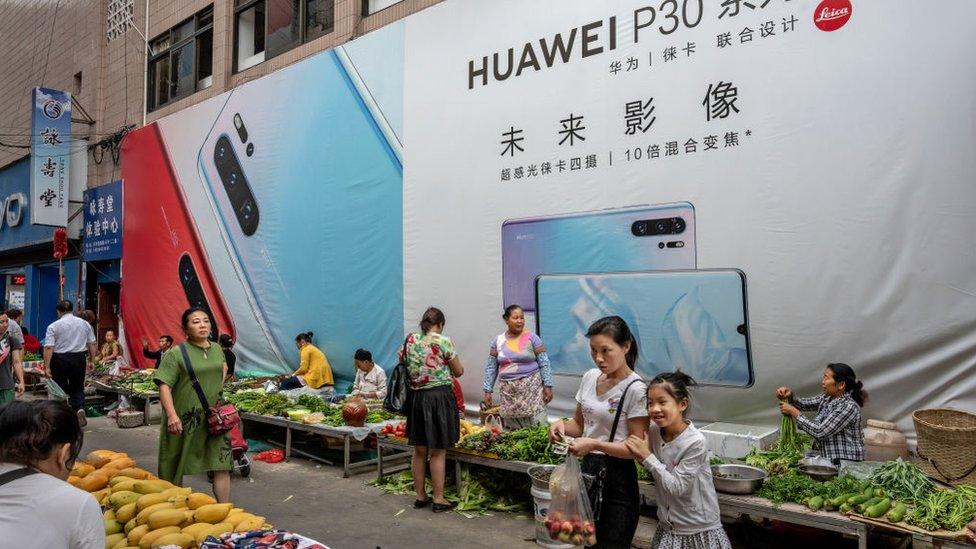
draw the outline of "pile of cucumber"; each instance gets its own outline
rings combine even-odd
[[[855,492],[828,499],[820,496],[811,497],[807,502],[807,506],[814,511],[822,510],[832,511],[836,510],[842,513],[857,513],[869,518],[879,519],[884,515],[890,523],[902,522],[905,518],[908,508],[905,503],[892,500],[883,488],[876,488],[866,485],[860,493]]]

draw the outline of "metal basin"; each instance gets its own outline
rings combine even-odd
[[[801,473],[821,482],[833,479],[838,476],[839,468],[823,465],[801,465],[797,467]]]
[[[744,495],[752,494],[760,489],[767,475],[766,471],[758,468],[745,465],[733,464],[719,464],[711,467],[715,489],[724,493]]]

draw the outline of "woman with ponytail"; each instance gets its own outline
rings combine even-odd
[[[586,334],[590,342],[591,357],[596,367],[584,374],[576,397],[577,405],[575,413],[571,419],[558,421],[550,426],[550,437],[553,442],[563,442],[568,437],[572,437],[569,447],[570,453],[583,457],[582,471],[597,478],[589,490],[596,521],[596,548],[629,548],[636,532],[639,515],[639,495],[635,459],[626,442],[631,435],[641,442],[645,439],[649,424],[647,405],[647,387],[634,370],[638,354],[637,343],[627,323],[618,316],[603,317],[591,325]]]
[[[330,364],[322,351],[312,344],[313,332],[299,333],[295,339],[296,345],[300,352],[300,362],[299,369],[294,372],[292,376],[284,379],[279,386],[282,391],[307,387],[321,392],[323,397],[330,398],[334,395],[334,379]]]
[[[91,495],[65,482],[81,449],[82,434],[77,415],[65,402],[48,401],[16,401],[0,406],[0,538],[2,547],[41,547],[77,549],[99,548],[105,545],[104,521],[99,505]]]
[[[459,425],[456,399],[453,389],[453,379],[463,375],[464,370],[451,339],[442,334],[446,321],[444,313],[436,307],[429,307],[422,316],[420,323],[420,331],[409,334],[398,356],[399,361],[406,364],[410,380],[410,390],[407,397],[406,430],[408,441],[414,447],[411,465],[416,496],[414,507],[420,509],[430,505],[435,513],[450,511],[457,505],[447,501],[444,495],[446,468],[446,450],[453,447],[459,439]],[[426,492],[426,475],[429,468],[431,478],[432,494]]]
[[[792,389],[785,387],[779,388],[776,393],[781,402],[780,407],[782,413],[796,418],[798,427],[814,438],[813,449],[838,466],[841,459],[852,461],[862,461],[864,457],[864,442],[861,421],[861,409],[867,399],[867,394],[863,389],[863,385],[849,365],[841,363],[828,364],[824,371],[821,383],[823,394],[814,397],[796,398]],[[801,411],[818,411],[815,419],[811,420],[801,415]]]

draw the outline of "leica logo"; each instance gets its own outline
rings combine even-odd
[[[823,0],[817,7],[813,15],[813,21],[817,28],[825,32],[830,32],[841,28],[850,20],[852,13],[852,6],[850,0]]]
[[[816,22],[827,21],[849,16],[851,11],[847,8],[835,9],[824,7],[821,11],[819,16],[816,20]]]

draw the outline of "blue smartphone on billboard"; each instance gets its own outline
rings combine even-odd
[[[519,304],[527,314],[535,311],[535,278],[541,274],[696,269],[695,208],[688,202],[639,206],[504,221],[502,228],[503,305]]]
[[[224,230],[222,236],[235,259],[238,275],[245,280],[256,315],[263,315],[281,354],[295,367],[299,361],[294,336],[310,330],[336,370],[336,377],[352,381],[352,355],[357,347],[371,348],[376,356],[392,356],[399,344],[402,328],[402,167],[398,149],[370,97],[363,97],[365,86],[347,58],[332,50],[232,90],[198,154],[198,169]]]
[[[638,343],[639,353],[636,370],[647,380],[659,373],[681,369],[702,384],[747,387],[754,382],[748,331],[746,284],[745,273],[736,269],[540,275],[536,283],[538,297],[537,330],[547,347],[555,374],[580,375],[593,367],[586,331],[591,323],[605,316],[618,315],[628,323]]]

